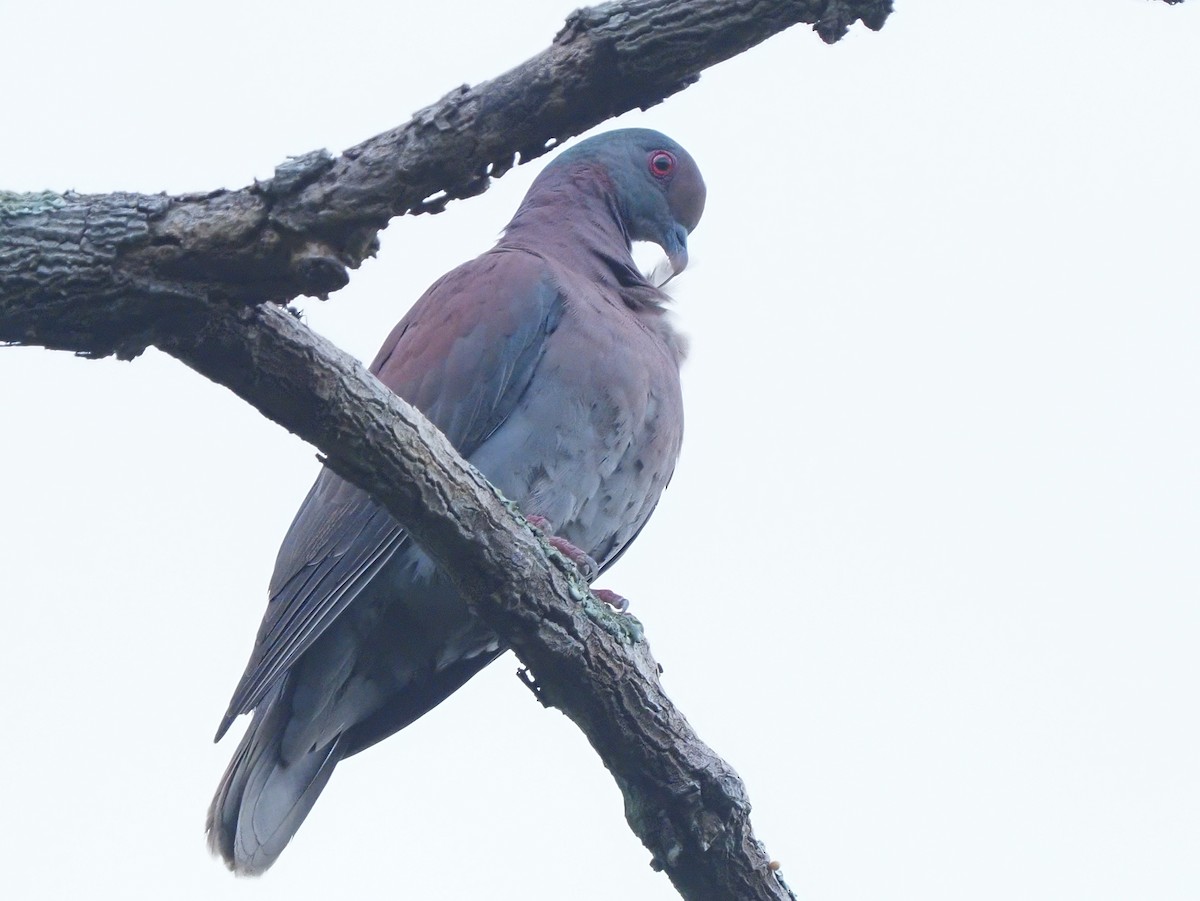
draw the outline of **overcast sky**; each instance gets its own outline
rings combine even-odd
[[[1199,354],[1200,7],[1133,0],[904,1],[880,34],[858,28],[832,48],[801,27],[706,73],[694,88],[619,123],[660,128],[691,150],[709,183],[708,209],[692,241],[692,267],[674,283],[679,322],[693,342],[684,385],[688,421],[682,462],[653,522],[603,583],[630,597],[665,672],[663,684],[702,735],[747,781],[756,831],[804,899],[1194,899],[1200,895],[1200,460]],[[210,741],[253,642],[277,545],[317,470],[314,450],[174,360],[152,351],[131,364],[0,348],[0,560],[3,576],[0,895],[11,898],[234,899],[668,899],[676,896],[625,824],[618,789],[570,721],[535,704],[506,656],[420,723],[342,765],[292,845],[262,880],[233,879],[204,849],[203,814],[237,740]],[[247,185],[291,154],[346,147],[402,121],[455,86],[495,76],[545,47],[577,0],[296,3],[1,3],[3,112],[0,189],[175,192]],[[432,279],[491,245],[542,162],[437,216],[394,221],[381,250],[330,302],[303,301],[310,324],[364,359]]]

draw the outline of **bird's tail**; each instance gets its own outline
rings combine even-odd
[[[284,760],[281,745],[289,705],[286,700],[286,686],[281,684],[267,696],[259,706],[219,785],[209,809],[206,824],[210,850],[221,857],[229,868],[240,875],[260,875],[271,866],[303,822],[342,756],[340,736],[321,748],[311,750],[292,760]]]

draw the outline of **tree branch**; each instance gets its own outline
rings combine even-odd
[[[391,393],[355,361],[277,306],[238,308],[215,304],[190,334],[160,341],[161,347],[197,371],[231,388],[269,417],[327,451],[326,465],[375,496],[453,578],[474,612],[505,639],[536,676],[535,689],[543,703],[561,709],[581,728],[622,790],[629,824],[686,899],[794,899],[770,865],[769,859],[751,831],[747,791],[734,770],[702,742],[664,692],[640,623],[631,616],[615,614],[593,597],[572,564],[553,550],[419,412]]]
[[[456,89],[403,125],[361,143],[337,158],[318,150],[280,165],[272,179],[237,190],[188,195],[0,194],[0,341],[40,345],[95,356],[134,357],[155,341],[155,330],[185,314],[189,306],[205,298],[249,305],[310,295],[322,298],[348,283],[349,271],[377,250],[377,234],[394,215],[440,211],[450,199],[477,195],[515,163],[535,158],[560,142],[628,109],[649,107],[694,82],[703,69],[730,58],[798,22],[810,22],[826,41],[837,41],[855,19],[880,28],[891,9],[891,0],[627,0],[574,12],[547,50],[488,83]]]
[[[826,41],[836,41],[856,18],[877,29],[890,11],[890,0],[807,2],[803,0],[628,0],[574,13],[548,50],[490,83],[458,89],[402,126],[333,158],[321,150],[282,165],[271,180],[239,190],[170,197],[163,195],[0,194],[0,341],[67,349],[90,356],[135,356],[152,343],[238,394],[271,418],[324,451],[329,467],[376,497],[453,577],[475,612],[506,640],[535,674],[538,696],[577,722],[621,788],[630,825],[683,896],[690,899],[778,899],[792,897],[750,829],[747,793],[735,772],[701,741],[662,691],[656,665],[635,618],[613,615],[517,514],[418,412],[385,389],[356,362],[269,302],[334,291],[377,245],[377,234],[394,214],[439,211],[449,199],[477,194],[514,163],[538,156],[559,141],[627,109],[650,106],[695,81],[699,70],[737,54],[796,22],[810,22]]]

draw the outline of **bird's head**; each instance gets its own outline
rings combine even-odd
[[[678,275],[688,264],[687,238],[700,220],[705,204],[706,188],[696,163],[687,151],[665,135],[651,129],[631,128],[607,132],[583,141],[561,154],[552,165],[555,169],[593,162],[603,168],[611,182],[618,215],[631,241],[650,241],[661,247],[667,255],[674,273]]]

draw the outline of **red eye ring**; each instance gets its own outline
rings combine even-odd
[[[676,159],[674,155],[668,151],[664,150],[658,150],[651,153],[649,159],[649,167],[651,174],[658,178],[664,178],[672,174],[676,166]]]

